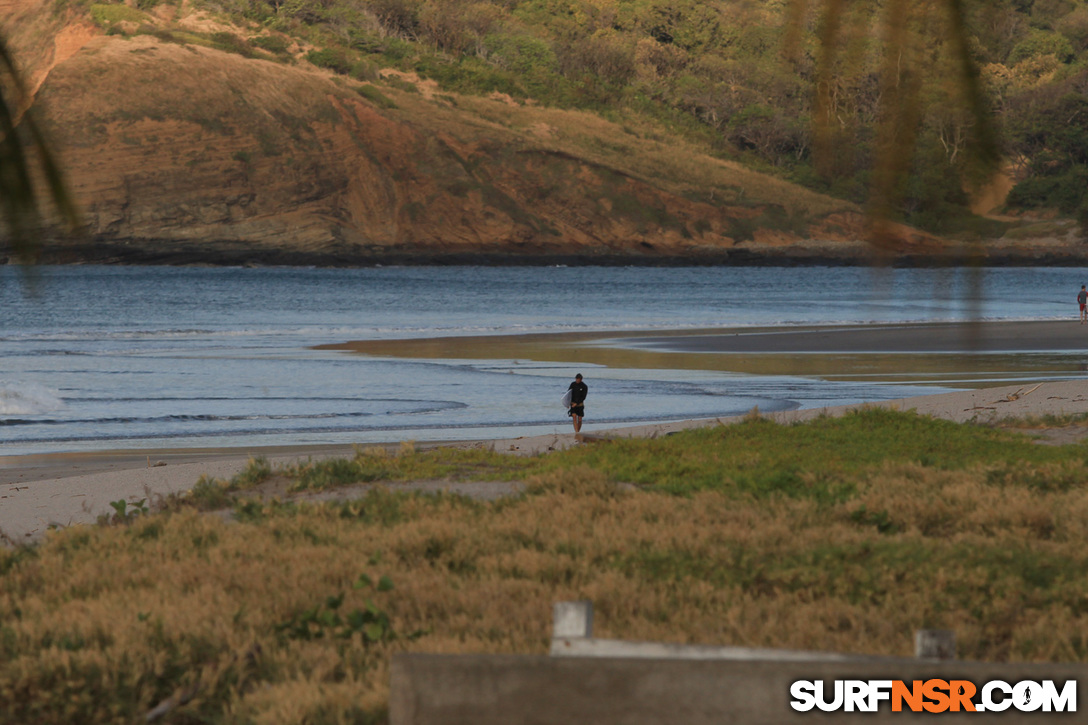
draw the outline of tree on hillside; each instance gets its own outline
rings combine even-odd
[[[38,254],[42,226],[40,190],[44,192],[55,208],[62,220],[74,228],[79,225],[79,217],[65,187],[61,172],[38,125],[29,110],[30,99],[13,60],[2,38],[0,38],[0,223],[5,227],[7,242],[17,259],[24,262],[32,262]]]
[[[1010,148],[1023,162],[1025,177],[1010,193],[1009,204],[1028,208],[1056,208],[1063,213],[1076,215],[1083,225],[1088,225],[1088,70],[1062,82],[1029,90],[1010,100],[1007,115],[1007,125]]]

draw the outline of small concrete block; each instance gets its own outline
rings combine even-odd
[[[955,638],[954,632],[950,630],[917,630],[915,634],[915,657],[922,658],[944,660],[952,660],[956,659]]]
[[[558,602],[554,604],[553,638],[592,638],[592,623],[593,617],[592,602],[586,600],[570,602]]]

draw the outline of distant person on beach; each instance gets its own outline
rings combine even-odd
[[[1077,300],[1080,308],[1080,321],[1082,325],[1088,320],[1088,290],[1084,284],[1077,296]]]
[[[581,428],[583,418],[585,413],[584,408],[584,402],[588,394],[588,386],[582,381],[583,377],[580,373],[575,375],[575,380],[569,385],[568,390],[571,391],[571,406],[568,411],[568,415],[572,418],[575,433],[578,434]]]

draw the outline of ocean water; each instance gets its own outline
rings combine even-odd
[[[785,325],[968,319],[1055,319],[1075,317],[1075,293],[1088,276],[1080,269],[886,270],[827,268],[395,267],[363,269],[117,267],[111,266],[38,267],[29,278],[19,268],[0,268],[0,454],[152,447],[239,446],[503,437],[567,431],[570,425],[558,400],[575,372],[582,372],[591,388],[586,430],[657,420],[741,414],[756,405],[767,411],[885,399],[949,390],[941,387],[834,381],[798,377],[745,375],[708,371],[612,369],[581,364],[573,351],[570,363],[517,360],[404,360],[311,349],[318,344],[363,340],[538,332],[665,330],[697,327]]]

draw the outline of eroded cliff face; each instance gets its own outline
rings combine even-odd
[[[664,161],[660,178],[625,164],[620,130],[596,118],[597,136],[574,143],[523,109],[507,109],[508,102],[379,89],[389,97],[375,99],[374,88],[330,75],[309,66],[253,59],[198,46],[166,42],[152,35],[103,36],[88,25],[57,20],[39,0],[35,23],[21,26],[54,41],[28,53],[28,74],[38,87],[35,105],[50,129],[86,224],[86,236],[50,243],[46,258],[60,261],[229,262],[360,264],[383,261],[572,259],[738,261],[752,258],[850,256],[861,253],[866,221],[855,208],[777,181],[753,193],[753,173],[707,157]],[[902,239],[918,252],[933,248],[937,240],[905,229]],[[554,111],[555,123],[590,124],[577,114]],[[17,47],[30,48],[29,39],[20,36]],[[792,207],[773,197],[791,195]],[[698,178],[682,178],[689,167]]]

